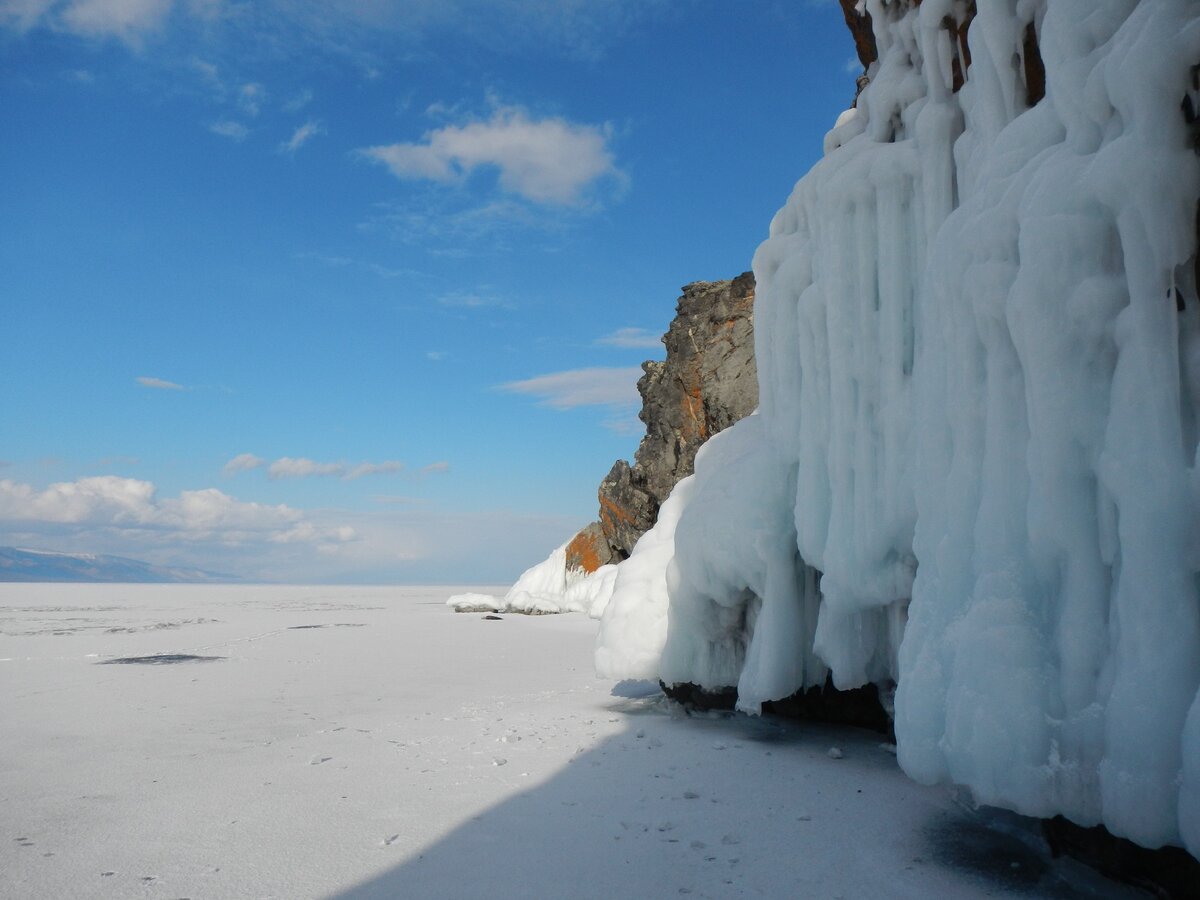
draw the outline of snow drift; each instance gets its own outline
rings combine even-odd
[[[901,766],[916,780],[965,783],[981,802],[1107,828],[1146,846],[1180,843],[1200,855],[1200,309],[1196,284],[1200,6],[1193,0],[865,0],[878,49],[861,96],[825,139],[826,157],[798,184],[754,259],[761,412],[713,438],[616,577],[602,623],[596,663],[603,674],[737,689],[742,709],[832,679],[838,687],[896,683],[895,720]]]

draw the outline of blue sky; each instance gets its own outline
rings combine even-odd
[[[0,290],[5,322],[0,368],[0,544],[124,555],[278,581],[508,582],[596,515],[595,487],[617,457],[631,457],[640,436],[635,385],[641,360],[658,356],[681,284],[742,273],[794,182],[819,158],[822,136],[854,94],[853,46],[836,3],[711,0],[330,0],[0,0]]]

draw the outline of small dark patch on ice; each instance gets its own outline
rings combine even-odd
[[[500,621],[504,617],[489,614],[482,617],[485,620],[491,620]]]
[[[204,656],[189,654],[158,654],[147,656],[125,657],[99,661],[98,665],[118,664],[141,665],[162,665],[199,662],[211,662],[226,659],[226,657],[216,656]]]
[[[295,626],[290,626],[287,630],[303,630],[333,628],[356,627],[365,627],[365,623],[327,623],[323,624],[311,624]]]

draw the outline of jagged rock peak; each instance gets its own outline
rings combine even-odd
[[[696,452],[706,439],[754,411],[759,400],[753,345],[754,274],[747,272],[731,280],[694,282],[684,286],[676,305],[676,315],[663,339],[667,359],[643,363],[644,375],[637,386],[644,402],[639,416],[647,427],[632,464],[619,459],[604,479],[599,489],[600,527],[608,546],[609,559],[598,558],[599,563],[627,558],[640,536],[653,526],[662,503],[681,479],[692,474]]]

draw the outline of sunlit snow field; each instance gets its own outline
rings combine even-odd
[[[825,897],[1140,896],[1096,879],[1071,864],[1048,863],[1021,834],[993,833],[947,790],[921,787],[904,778],[878,735],[737,716],[687,717],[649,685],[596,680],[590,663],[597,624],[581,615],[489,618],[448,611],[443,601],[464,588],[10,585],[0,586],[0,895],[6,897],[296,898],[303,897]]]

